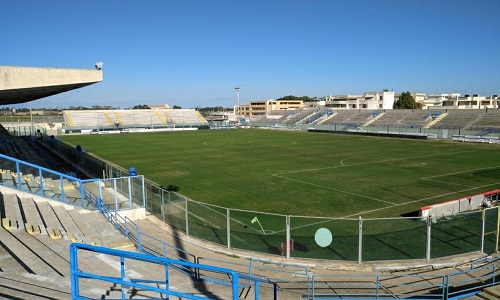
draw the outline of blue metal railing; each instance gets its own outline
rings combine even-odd
[[[380,275],[362,275],[372,277],[369,281],[359,282],[353,280],[359,276],[350,274],[342,279],[344,283],[340,284],[335,280],[325,279],[325,276],[316,275],[311,277],[310,284],[308,276],[307,290],[312,289],[312,299],[316,296],[326,299],[338,299],[340,295],[345,298],[354,297],[352,291],[343,295],[342,291],[346,286],[353,290],[363,290],[362,296],[373,298],[393,297],[394,295],[403,297],[450,298],[476,293],[482,289],[497,284],[496,276],[498,276],[497,265],[499,257],[487,257],[471,263],[470,270],[456,272],[441,276],[433,277],[433,283],[419,281],[422,275],[415,277],[409,275],[399,276],[410,282],[405,284],[397,283],[391,284],[391,289],[402,289],[407,288],[416,290],[412,293],[403,293],[393,292],[389,294],[382,294],[382,287],[391,280]],[[4,185],[11,186],[20,190],[47,197],[44,190],[42,173],[47,173],[59,178],[61,189],[61,200],[65,202],[64,183],[64,178],[77,186],[81,196],[82,201],[81,205],[85,207],[84,199],[92,203],[122,232],[135,243],[139,251],[156,256],[173,257],[177,260],[190,263],[201,262],[195,256],[181,249],[141,232],[138,226],[126,217],[121,217],[116,211],[112,209],[113,205],[103,204],[101,196],[92,193],[84,188],[84,183],[97,181],[95,180],[82,180],[26,162],[0,154],[0,158],[12,162],[15,167],[15,182],[10,185],[3,183]],[[22,174],[21,167],[31,167],[39,173],[40,183],[40,188],[38,192],[27,191],[21,180]],[[256,280],[273,285],[276,292],[279,282],[267,276],[258,278],[252,277],[250,265],[248,274],[239,274],[240,278],[249,276]],[[198,280],[202,280],[199,269],[188,267],[184,269],[186,274]],[[212,277],[214,283],[228,285],[227,277],[222,281],[221,277]],[[180,265],[172,265],[172,267],[179,268]],[[323,293],[322,290],[328,290],[328,293]],[[239,287],[246,287],[241,283]],[[477,267],[480,263],[485,265]],[[465,276],[470,278],[461,279]]]
[[[123,287],[134,288],[140,290],[161,293],[188,299],[210,299],[172,290],[169,283],[169,268],[176,266],[186,268],[201,269],[224,274],[231,278],[231,295],[233,300],[237,300],[239,295],[240,284],[240,279],[253,281],[255,288],[255,299],[259,300],[259,280],[248,276],[241,276],[233,270],[203,265],[193,263],[185,261],[174,260],[162,257],[157,257],[140,253],[130,252],[85,244],[73,243],[70,247],[71,292],[72,299],[89,299],[80,294],[79,279],[87,279],[108,282],[122,286],[122,300],[127,298],[126,297]],[[106,276],[93,273],[80,271],[78,255],[81,251],[85,251],[109,255],[119,258],[121,263],[120,276]],[[165,270],[165,276],[164,281],[159,281],[134,278],[129,278],[125,275],[126,261],[141,261],[162,266]],[[165,288],[160,288],[159,285],[165,285]],[[143,283],[149,283],[154,285],[148,285]]]
[[[144,178],[142,175],[108,179],[81,179],[36,165],[28,162],[0,154],[0,159],[4,160],[12,165],[12,169],[6,171],[13,175],[12,180],[1,181],[0,184],[9,187],[32,194],[37,195],[66,203],[83,207],[87,209],[97,209],[102,210],[103,205],[107,205],[109,210],[114,206],[110,204],[103,204],[103,195],[100,187],[110,181],[115,187],[115,202],[114,209],[119,209],[116,199],[117,190],[116,189],[116,180],[132,180],[138,177],[142,182],[141,190],[142,206],[145,207],[145,199]],[[89,183],[96,183],[99,187],[98,195],[94,193],[84,186]],[[70,183],[74,187],[73,191],[79,194],[76,196],[68,196],[66,183]],[[30,187],[24,175],[30,174],[37,179]],[[124,208],[133,208],[132,196],[129,192],[128,198],[128,206]],[[55,182],[54,189],[48,189],[49,185],[46,181],[47,178]]]
[[[497,284],[498,268],[495,264],[490,264],[479,267],[455,272],[444,275],[427,275],[423,273],[394,275],[390,274],[362,274],[336,275],[313,275],[311,284],[312,292],[312,299],[352,299],[367,298],[388,299],[401,298],[424,299],[457,299],[479,293],[483,289]]]

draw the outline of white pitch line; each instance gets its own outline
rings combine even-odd
[[[460,174],[464,173],[477,171],[484,170],[499,168],[500,168],[500,166],[492,166],[494,167],[489,167],[474,169],[462,171],[450,173],[438,175],[421,178],[427,180],[425,179],[440,177],[451,175]]]
[[[299,180],[283,176],[281,175],[286,174],[297,173],[311,171],[321,170],[337,168],[353,166],[370,164],[391,161],[395,161],[409,159],[435,156],[455,154],[459,153],[470,152],[474,150],[467,150],[469,151],[450,152],[442,154],[435,154],[418,156],[399,158],[383,160],[378,161],[361,163],[349,165],[343,165],[343,161],[341,161],[342,166],[337,166],[306,170],[298,171],[293,171],[274,174],[270,174],[273,176],[300,183],[318,187],[325,189],[336,191],[342,193],[364,198],[374,200],[380,202],[396,205],[396,203],[383,200],[371,197],[349,192],[317,184]],[[353,156],[349,158],[354,158]]]
[[[303,181],[286,177],[274,174],[273,175],[273,176],[284,179],[297,182],[308,185],[315,186],[321,188],[339,192],[342,193],[351,195],[368,199],[390,204],[397,204],[395,203],[371,197],[358,194],[345,191],[317,184]]]
[[[452,185],[463,186],[463,184],[460,184],[449,182],[439,180],[435,180],[426,178],[421,178],[421,180],[425,180],[430,181],[441,183]]]
[[[452,185],[462,186],[464,185],[440,180],[430,179],[433,178],[442,177],[452,175],[460,174],[477,171],[484,170],[499,168],[500,166],[492,166],[494,167],[489,167],[474,169],[467,170],[438,175],[426,177],[421,178],[421,180],[433,181],[436,182]]]
[[[471,188],[463,190],[439,195],[420,199],[404,203],[398,204],[382,208],[375,209],[367,211],[361,212],[355,214],[349,215],[342,217],[338,217],[325,220],[305,225],[295,227],[291,228],[291,231],[296,229],[303,228],[311,226],[329,222],[340,219],[346,219],[352,217],[357,216],[368,213],[379,211],[404,205],[421,201],[423,201],[448,195],[461,192],[489,186],[497,184],[499,184],[500,182],[496,183],[495,183],[482,186],[478,187]],[[279,234],[279,231],[275,232]],[[327,218],[329,217],[324,217]]]
[[[438,195],[425,198],[419,199],[413,201],[397,204],[390,206],[382,208],[361,212],[343,217],[343,218],[347,218],[377,211],[379,211],[409,204],[419,202],[436,198],[449,195],[477,189],[481,188],[500,184],[500,182],[496,182],[496,183],[489,184],[481,186],[477,186],[472,188],[464,189],[459,191],[455,191]]]
[[[345,161],[349,159],[360,157],[365,157],[363,156],[356,156],[352,157],[349,157],[344,159],[340,162],[341,166],[347,166],[349,165],[345,165],[344,162]]]
[[[467,150],[469,151],[447,152],[449,153],[433,154],[425,155],[409,157],[398,158],[388,159],[376,161],[359,163],[347,165],[340,165],[328,167],[318,168],[312,169],[298,170],[279,173],[273,174],[271,175],[276,176],[286,174],[300,173],[305,172],[310,172],[323,170],[339,168],[355,166],[372,164],[385,162],[396,161],[418,158],[420,158],[438,156],[449,155],[461,153],[473,152],[475,150]]]

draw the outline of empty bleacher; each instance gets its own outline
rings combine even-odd
[[[146,109],[138,110],[67,110],[63,112],[65,123],[65,129],[69,131],[88,130],[108,130],[132,128],[149,128],[171,126],[174,124],[177,126],[190,126],[205,125],[208,123],[195,109],[160,109],[156,110]]]
[[[346,110],[336,110],[337,114],[331,118],[330,118],[321,124],[327,125],[342,124],[351,124],[362,125],[367,122],[371,115],[373,111],[369,110],[348,109]]]
[[[468,128],[473,127],[475,123],[485,116],[485,110],[467,110],[455,109],[453,110],[447,110],[447,116],[432,126],[432,128]]]
[[[96,211],[80,209],[39,197],[34,197],[13,191],[0,193],[0,208],[2,223],[0,230],[0,283],[3,287],[0,297],[15,299],[32,299],[33,297],[51,299],[70,299],[69,263],[68,252],[69,244],[73,241],[135,251],[134,244],[123,236],[101,215]],[[5,163],[0,173],[3,184],[10,181],[12,186],[19,185],[36,193],[42,188],[35,175],[31,173],[29,168],[23,170],[22,175],[11,172],[13,166]],[[222,294],[215,291],[206,283],[193,283],[185,277],[177,276],[171,280],[170,284],[175,287],[186,285],[188,291],[195,295],[207,295],[212,299],[228,299],[227,294]],[[91,285],[83,281],[80,285],[88,298],[98,299],[121,298],[121,287],[114,285]],[[120,262],[98,255],[85,257],[89,261],[81,266],[83,270],[97,269],[103,274],[112,276]],[[137,221],[141,228],[147,228],[158,240],[166,239],[173,245],[177,245],[182,249],[182,239],[191,240],[177,233],[166,234],[148,220]],[[70,196],[75,186],[69,181],[58,182],[56,178],[46,177],[43,188],[60,195],[63,189]],[[217,265],[242,262],[239,257],[220,254],[210,261]],[[367,111],[360,111],[351,116],[348,123],[362,123],[373,116]],[[161,273],[163,270],[149,270],[139,265],[131,271],[149,275]],[[24,150],[18,155],[28,160],[37,160],[35,151],[29,156]],[[205,248],[200,247],[196,250],[203,254],[208,262],[211,256]],[[268,276],[270,262],[263,262],[263,275]],[[288,297],[280,297],[280,299],[301,299],[301,293],[292,294]],[[97,193],[97,186],[85,185],[89,189]],[[11,154],[16,154],[16,149],[9,144]],[[412,117],[406,116],[405,120],[412,123]],[[18,143],[18,141],[11,139],[8,143]],[[322,273],[318,267],[314,273]],[[114,203],[106,197],[105,202]],[[414,115],[415,120],[420,120],[418,115]],[[167,299],[182,299],[171,296]],[[496,111],[490,117],[494,118]],[[17,148],[24,149],[24,145]],[[325,272],[331,273],[331,269]],[[272,299],[264,297],[260,299]]]
[[[500,128],[500,109],[487,109],[489,110],[485,110],[480,113],[478,112],[479,117],[474,120],[470,123],[470,127],[481,128],[493,128],[497,129]]]

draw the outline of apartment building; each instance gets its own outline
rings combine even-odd
[[[270,100],[258,101],[250,101],[248,105],[239,105],[239,115],[247,119],[253,119],[265,116],[267,114],[271,114],[272,111],[277,110],[293,110],[298,109],[304,107],[304,104],[302,100],[278,100],[268,99]],[[235,114],[238,115],[238,106],[234,106]]]
[[[366,92],[362,94],[358,95],[338,95],[334,96],[330,95],[320,100],[325,102],[325,107],[343,109],[392,109],[395,99],[395,93],[392,91],[384,91],[380,92]]]

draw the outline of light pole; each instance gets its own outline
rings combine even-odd
[[[238,86],[234,88],[236,90],[237,94],[237,121],[239,126],[240,122],[240,117],[239,119],[240,111],[240,102],[239,93],[241,89],[241,88],[242,87]]]

